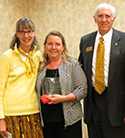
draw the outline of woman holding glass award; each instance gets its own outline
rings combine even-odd
[[[44,138],[82,138],[82,126],[81,122],[82,116],[82,110],[80,100],[86,97],[87,93],[87,85],[86,78],[83,71],[80,66],[77,60],[67,55],[67,50],[65,40],[63,36],[60,32],[56,31],[52,31],[46,36],[44,44],[43,63],[40,67],[40,71],[39,71],[37,79],[36,88],[38,93],[39,103],[40,107],[41,121],[43,128]]]

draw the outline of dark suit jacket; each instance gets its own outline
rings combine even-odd
[[[107,98],[107,106],[108,114],[110,121],[113,126],[119,126],[124,124],[125,108],[125,33],[113,29],[113,33],[111,43],[111,49],[109,65],[109,75],[108,79]],[[91,116],[92,110],[92,103],[93,105],[92,96],[92,60],[94,47],[95,39],[97,32],[94,32],[92,33],[82,37],[81,39],[80,46],[80,53],[79,60],[85,73],[87,78],[88,88],[88,94],[84,101],[84,120],[88,125]]]

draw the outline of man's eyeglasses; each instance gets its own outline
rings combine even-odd
[[[29,30],[25,31],[21,30],[17,32],[22,36],[26,35],[25,34],[25,33],[30,36],[31,35],[33,34],[34,30]]]

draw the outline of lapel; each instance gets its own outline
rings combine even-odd
[[[111,82],[111,81],[113,78],[115,71],[117,65],[118,67],[118,58],[120,54],[121,50],[121,44],[120,37],[117,31],[113,29],[113,32],[111,44],[111,52],[110,56],[109,69],[108,85],[109,87]]]
[[[90,39],[89,40],[88,38],[89,42],[87,42],[86,51],[86,68],[88,77],[91,83],[92,70],[92,63],[93,55],[94,47],[95,39],[97,32],[95,32],[90,35]],[[92,50],[91,51],[87,51],[87,49],[90,47],[92,47]],[[93,84],[91,84],[91,85],[92,85]]]
[[[90,34],[89,34],[86,41],[85,42],[85,47],[86,45],[85,49],[86,47],[85,51],[84,49],[85,53],[83,53],[84,58],[85,58],[84,62],[86,63],[84,63],[85,69],[85,73],[87,77],[88,81],[88,84],[89,88],[88,86],[89,95],[87,95],[91,98],[89,99],[92,100],[92,86],[93,88],[92,83],[92,63],[93,55],[94,47],[95,39],[97,32],[95,32]]]

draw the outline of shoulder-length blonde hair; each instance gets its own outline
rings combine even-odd
[[[57,36],[61,38],[63,46],[64,46],[64,49],[62,53],[62,57],[64,62],[66,63],[66,60],[70,60],[69,57],[71,56],[68,55],[68,51],[66,47],[66,43],[63,35],[58,31],[53,31],[49,32],[45,39],[44,44],[43,42],[44,47],[46,47],[45,46],[47,42],[48,37],[51,35]],[[46,65],[50,63],[50,62],[49,58],[45,50],[45,48],[44,48],[43,57],[43,62],[41,66],[40,65],[40,70],[42,70]]]

